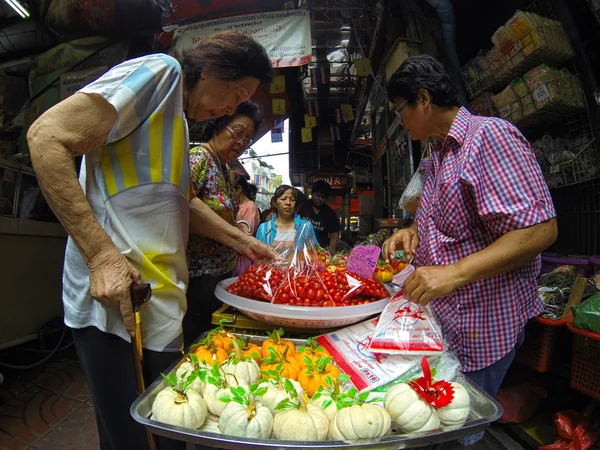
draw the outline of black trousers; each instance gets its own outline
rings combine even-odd
[[[148,450],[146,431],[144,427],[136,422],[130,415],[130,407],[137,397],[136,383],[131,344],[117,336],[103,332],[94,327],[89,327],[82,329],[71,329],[83,372],[91,391],[96,414],[101,450]],[[157,352],[144,349],[144,376],[147,386],[156,380],[181,354],[176,352]],[[159,450],[185,450],[186,443],[155,436]]]
[[[215,297],[214,292],[216,287],[219,282],[232,276],[231,272],[217,277],[205,278],[190,278],[187,293],[187,312],[183,320],[184,345],[187,348],[203,333],[215,327],[211,324],[212,314],[222,306],[222,302]]]

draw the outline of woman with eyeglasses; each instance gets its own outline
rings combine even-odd
[[[208,124],[205,137],[208,141],[190,150],[190,157],[193,189],[196,196],[222,218],[233,226],[237,226],[237,216],[239,207],[228,164],[240,157],[251,144],[264,118],[262,108],[251,100],[240,104],[233,115],[211,120]],[[238,256],[236,251],[208,237],[191,233],[187,250],[187,257],[190,280],[187,295],[187,313],[183,320],[184,340],[186,347],[203,332],[211,328],[211,314],[220,307],[221,303],[214,295],[215,286],[222,280],[232,276]]]

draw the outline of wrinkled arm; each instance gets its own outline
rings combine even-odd
[[[97,221],[87,200],[79,184],[73,157],[85,154],[103,146],[117,119],[117,113],[113,106],[98,95],[77,93],[47,111],[32,124],[27,134],[27,139],[33,166],[41,189],[45,198],[59,220],[78,247],[86,263],[106,250],[115,248],[113,243]]]
[[[488,278],[517,269],[529,263],[543,251],[555,242],[558,235],[556,218],[545,222],[537,224],[527,228],[519,229],[506,233],[485,249],[467,256],[455,264],[459,277],[460,286],[476,281]]]
[[[254,239],[249,236],[238,228],[233,226],[228,223],[217,214],[207,205],[195,196],[190,202],[190,232],[194,234],[199,234],[214,240],[233,249],[240,254],[245,254],[250,244]]]

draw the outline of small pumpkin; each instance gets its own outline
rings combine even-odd
[[[279,365],[281,364],[283,368],[282,376],[289,379],[297,380],[300,368],[297,362],[293,357],[289,358],[288,354],[289,348],[285,348],[282,354],[277,353],[273,347],[269,347],[268,349],[270,356],[266,358],[263,358],[263,362],[260,368],[263,374],[271,370],[276,370]]]
[[[237,341],[233,341],[234,351],[232,353],[230,358],[221,365],[222,372],[234,375],[237,379],[245,381],[248,385],[252,385],[258,382],[261,378],[260,368],[257,362],[251,358],[244,358]]]
[[[205,344],[210,341],[215,347],[222,348],[227,352],[230,352],[234,350],[233,343],[236,339],[235,335],[229,331],[224,328],[225,320],[222,320],[219,327],[211,330],[206,338],[202,343]]]
[[[202,371],[209,370],[209,367],[204,363],[200,363],[196,355],[192,353],[187,355],[186,360],[182,363],[179,366],[176,370],[176,375],[178,379],[192,375],[194,376],[193,380],[189,388],[194,390],[203,395],[204,389],[206,385],[205,381],[203,381],[200,375]]]
[[[228,353],[223,348],[217,347],[211,342],[207,342],[206,344],[195,347],[192,351],[197,357],[200,363],[204,363],[211,367],[212,367],[216,361],[219,365],[228,359],[229,357]]]
[[[305,368],[308,363],[306,358],[314,362],[320,358],[324,358],[330,356],[328,352],[322,347],[314,337],[312,337],[307,340],[307,344],[303,346],[297,347],[295,357],[298,363],[301,368]]]
[[[355,404],[354,405],[340,409],[331,420],[329,430],[329,439],[336,440],[376,439],[387,435],[391,428],[391,419],[389,413],[382,407],[378,405],[369,403]]]
[[[272,332],[268,333],[269,338],[263,342],[261,348],[262,358],[269,358],[271,355],[269,348],[273,348],[278,355],[283,355],[283,354],[287,347],[287,355],[292,358],[296,352],[295,345],[291,341],[281,338],[284,334],[284,329],[279,329]]]
[[[330,421],[331,421],[338,411],[337,402],[341,395],[345,393],[346,391],[341,384],[349,380],[349,376],[345,374],[341,374],[335,379],[329,376],[326,376],[326,387],[320,386],[317,391],[310,400],[309,403],[321,407]]]
[[[261,348],[255,344],[251,343],[247,343],[242,349],[242,358],[251,358],[255,360],[259,365],[262,363],[262,355]]]
[[[293,399],[295,395],[304,396],[305,394],[303,389],[297,381],[282,377],[283,369],[283,364],[280,364],[276,369],[265,372],[262,374],[267,378],[263,378],[260,382],[260,388],[266,388],[266,391],[260,391],[256,396],[258,401],[275,413],[275,407],[281,402],[286,399]]]
[[[207,404],[200,394],[192,389],[189,389],[189,382],[178,378],[173,372],[167,377],[163,375],[169,386],[157,394],[152,406],[152,413],[155,420],[171,425],[189,428],[196,429],[203,425],[207,416]]]
[[[209,412],[219,417],[228,402],[221,401],[221,398],[229,393],[231,388],[235,388],[240,386],[246,389],[250,389],[247,383],[241,380],[237,380],[235,376],[224,373],[218,366],[216,362],[211,371],[207,373],[207,383],[204,392],[204,398],[206,401]]]
[[[220,400],[230,400],[222,411],[218,422],[218,426],[221,433],[229,435],[259,439],[268,439],[271,435],[273,424],[273,416],[270,410],[255,400],[256,393],[261,393],[261,391],[266,391],[266,388],[258,388],[252,392],[245,390],[242,386],[231,389],[231,394],[225,396]]]
[[[454,396],[451,403],[444,407],[437,409],[437,413],[441,423],[445,427],[451,428],[453,429],[462,427],[468,418],[470,410],[470,397],[468,391],[460,384],[452,381],[451,385],[454,391]]]
[[[329,427],[329,421],[323,410],[315,405],[309,404],[301,397],[295,396],[296,400],[285,399],[276,406],[276,412],[273,424],[273,433],[275,438],[281,440],[308,441],[323,441],[327,439]]]
[[[307,356],[306,357],[307,368],[302,369],[298,376],[298,381],[311,398],[320,387],[327,387],[327,378],[328,376],[335,380],[340,374],[340,370],[332,364],[332,358],[331,356],[320,358],[315,362],[309,359],[311,358]]]
[[[393,420],[397,423],[400,429],[405,433],[423,432],[436,429],[440,426],[440,422],[438,414],[432,406],[420,397],[417,393],[409,384],[402,383],[395,386],[386,393],[384,400],[384,406]]]

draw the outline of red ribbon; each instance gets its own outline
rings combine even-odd
[[[427,359],[424,355],[421,365],[424,376],[408,383],[416,392],[421,398],[435,408],[441,408],[450,404],[454,397],[454,389],[449,382],[442,380],[433,383],[430,367]]]

